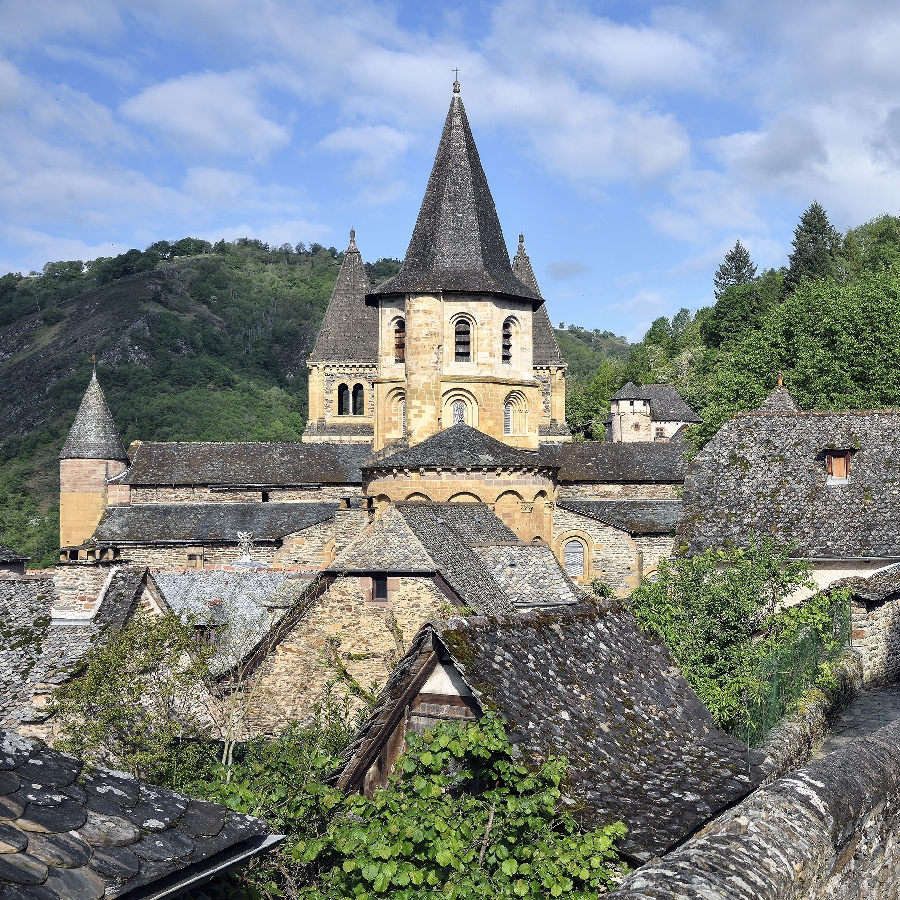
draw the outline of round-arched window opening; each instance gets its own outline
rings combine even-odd
[[[353,415],[361,416],[365,414],[365,402],[364,389],[362,384],[356,384],[353,389],[352,399],[353,403]]]
[[[400,363],[405,361],[405,353],[406,335],[405,320],[400,319],[395,323],[394,330],[394,356],[395,362]]]
[[[350,392],[348,386],[345,384],[341,384],[338,389],[338,415],[351,415],[351,407]]]
[[[502,362],[505,364],[512,364],[513,336],[513,319],[508,319],[503,322],[502,337]]]
[[[511,435],[513,427],[513,405],[511,402],[507,401],[504,406],[504,435]]]
[[[584,577],[584,545],[580,540],[574,539],[569,539],[564,546],[564,564],[566,572],[570,577],[575,578]]]
[[[452,404],[453,422],[454,425],[465,423],[466,418],[465,413],[465,403],[461,400],[457,400]]]
[[[402,434],[406,436],[406,405],[405,399],[400,401],[401,422],[401,426]]]
[[[467,362],[471,361],[471,327],[470,322],[466,319],[459,319],[455,325],[455,362]]]

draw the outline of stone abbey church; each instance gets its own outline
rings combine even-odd
[[[270,702],[262,729],[304,713],[330,682],[323,655],[332,654],[358,683],[384,682],[391,665],[423,623],[463,610],[492,615],[576,603],[596,580],[625,596],[671,552],[687,466],[680,434],[697,418],[671,387],[627,385],[613,398],[606,442],[573,442],[565,421],[565,365],[521,235],[512,262],[456,84],[418,219],[400,273],[373,290],[353,234],[309,362],[309,423],[300,443],[136,442],[125,451],[95,373],[60,456],[61,562],[55,573],[54,625],[93,627],[115,604],[192,611],[227,619],[228,603],[245,617],[248,647]],[[268,640],[264,664],[258,646]]]

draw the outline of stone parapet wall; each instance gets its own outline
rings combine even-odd
[[[54,615],[59,617],[90,618],[96,611],[99,605],[103,590],[114,570],[110,565],[91,563],[62,563],[54,571],[54,579],[58,596],[54,608]]]
[[[656,499],[679,499],[681,495],[683,486],[679,484],[651,483],[571,483],[561,485],[558,492],[558,499],[562,500],[597,499],[617,499],[621,500]]]
[[[254,502],[262,502],[262,489],[245,490],[239,489],[213,489],[205,485],[193,486],[138,486],[131,488],[129,503],[134,504],[167,503]],[[311,488],[289,487],[290,488],[267,487],[266,492],[270,502],[320,502],[324,500],[363,496],[358,485],[327,485]]]
[[[715,897],[732,900],[893,900],[900,895],[900,722],[895,722],[864,738],[826,756],[758,791],[716,820],[680,848],[634,872],[612,895],[617,900],[708,900]]]
[[[898,680],[900,676],[900,600],[893,600],[878,604],[868,604],[854,598],[851,608],[851,643],[861,661],[863,684],[867,687]]]

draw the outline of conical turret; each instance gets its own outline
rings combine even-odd
[[[446,291],[499,294],[540,301],[539,293],[513,276],[508,252],[494,203],[456,83],[451,103],[424,198],[400,273],[379,287],[375,294],[426,293]]]
[[[97,379],[95,369],[60,455],[60,459],[97,459],[121,461],[127,461],[127,455],[101,388]]]
[[[520,233],[517,252],[513,260],[512,267],[512,271],[516,278],[532,292],[539,297],[541,297],[541,292],[535,277],[529,256],[525,250],[524,241],[524,235]]]
[[[371,287],[355,238],[355,231],[351,230],[349,244],[318,335],[310,359],[319,362],[330,361],[376,363],[378,356],[378,307],[366,305],[365,298]]]

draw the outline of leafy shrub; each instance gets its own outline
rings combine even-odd
[[[422,736],[412,735],[387,788],[376,792],[372,798],[356,795],[345,799],[326,833],[318,839],[299,841],[294,852],[298,862],[319,867],[319,882],[308,887],[307,895],[330,898],[390,896],[399,900],[414,898],[552,897],[593,898],[613,884],[613,869],[621,866],[613,843],[626,833],[621,822],[583,833],[570,812],[561,805],[565,760],[552,757],[535,772],[517,759],[499,720],[490,713],[476,724],[440,724]]]

